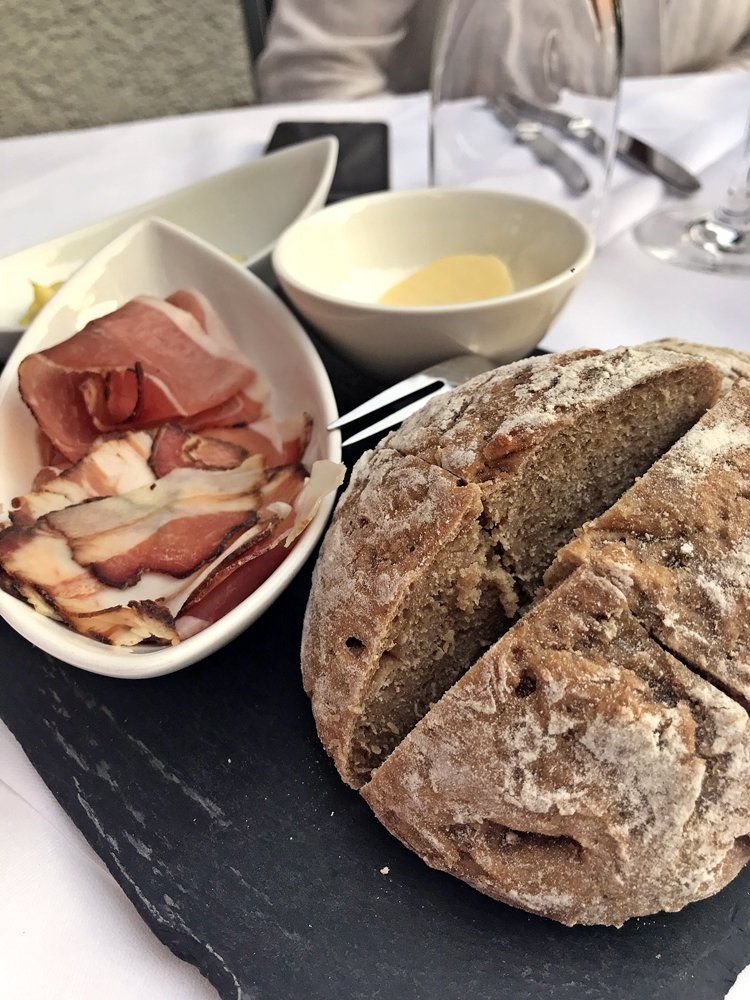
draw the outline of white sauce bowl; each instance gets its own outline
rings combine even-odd
[[[338,350],[361,367],[386,378],[399,378],[427,365],[461,353],[475,352],[502,363],[521,358],[537,345],[579,281],[594,255],[594,239],[590,231],[572,215],[553,205],[517,195],[474,189],[432,189],[367,195],[328,207],[292,225],[279,239],[271,259],[281,286],[299,311]],[[509,266],[516,291],[507,296],[456,305],[405,307],[380,305],[377,298],[403,277],[441,257],[460,254],[495,254]]]

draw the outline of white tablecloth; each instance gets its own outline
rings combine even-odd
[[[203,1000],[217,995],[201,976],[162,947],[46,788],[5,726],[0,722],[0,994],[14,1000],[126,1000]],[[392,186],[424,186],[427,178],[427,97],[406,98],[382,98],[352,103],[257,107],[63,134],[5,140],[0,143],[0,255],[67,231],[260,155],[275,123],[284,119],[385,120],[391,125]],[[747,282],[682,272],[650,260],[633,244],[629,225],[665,199],[660,183],[620,168],[616,175],[606,232],[614,234],[598,255],[591,272],[544,343],[554,350],[582,344],[611,345],[668,335],[750,348]],[[703,175],[710,194],[717,194],[728,176],[727,154],[738,144],[750,91],[747,76],[718,74],[711,77],[627,82],[622,122],[676,155]],[[731,1000],[750,996],[750,969],[731,990]]]

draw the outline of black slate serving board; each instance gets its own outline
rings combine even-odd
[[[312,561],[268,612],[231,645],[198,665],[162,678],[130,683],[87,674],[44,655],[0,622],[0,713],[40,773],[159,938],[179,956],[197,965],[225,998],[252,1000],[529,1000],[533,998],[634,1000],[720,1000],[750,958],[750,871],[746,871],[719,895],[676,914],[631,921],[623,929],[566,928],[492,901],[446,875],[430,870],[380,826],[358,795],[342,784],[319,744],[299,675],[299,643]],[[380,388],[322,348],[343,412]]]

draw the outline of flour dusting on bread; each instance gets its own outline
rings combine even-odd
[[[321,738],[345,780],[360,790],[381,821],[430,865],[450,872],[489,895],[567,923],[621,923],[633,916],[678,908],[718,891],[750,859],[750,385],[743,384],[741,358],[718,370],[699,352],[669,346],[599,352],[586,350],[527,360],[481,376],[427,405],[359,462],[321,551],[305,624],[302,669]]]

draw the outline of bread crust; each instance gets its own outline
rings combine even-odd
[[[638,350],[667,350],[702,358],[710,362],[722,374],[722,394],[726,393],[739,381],[750,378],[750,353],[731,348],[721,347],[684,341],[674,338],[665,338],[638,346]]]
[[[350,484],[339,504],[316,565],[304,623],[301,659],[304,687],[312,701],[319,737],[344,777],[349,777],[353,737],[392,625],[416,580],[425,574],[436,555],[467,523],[474,524],[482,509],[478,487],[459,482],[453,475],[411,456],[404,456],[386,447],[364,454],[353,470]]]
[[[432,866],[449,872],[494,897],[566,923],[620,924],[633,916],[678,908],[717,891],[735,875],[750,856],[750,811],[745,791],[750,773],[750,724],[745,710],[663,650],[637,622],[620,590],[584,566],[515,625],[440,701],[374,774],[361,792],[383,824]]]
[[[610,509],[578,531],[576,539],[561,549],[544,579],[551,588],[582,564],[611,579],[624,592],[635,615],[662,645],[750,710],[750,383],[741,381]]]
[[[579,352],[525,361],[478,377],[444,398],[433,401],[358,462],[321,550],[304,625],[301,667],[320,736],[342,776],[362,793],[386,826],[431,865],[451,872],[492,896],[568,923],[621,923],[631,916],[669,909],[713,893],[736,874],[748,858],[748,816],[741,791],[750,773],[746,712],[716,687],[692,673],[638,622],[637,610],[608,572],[573,561],[561,574],[555,592],[517,622],[412,728],[362,762],[356,760],[362,725],[402,631],[423,614],[414,600],[434,593],[424,582],[452,571],[446,552],[460,564],[457,576],[471,599],[491,577],[503,614],[512,615],[523,591],[531,595],[541,576],[534,564],[523,570],[523,517],[533,473],[544,497],[555,492],[556,481],[538,460],[550,461],[585,428],[591,437],[639,414],[641,401],[656,398],[667,429],[656,437],[630,435],[630,465],[616,469],[617,487],[602,511],[718,398],[723,378],[705,360],[658,349]],[[596,483],[596,450],[582,448],[584,474]],[[535,683],[527,698],[518,695],[529,683],[522,662]],[[602,490],[585,503],[600,503]],[[495,635],[508,629],[507,616]]]
[[[607,508],[718,398],[720,380],[715,368],[704,360],[654,348],[644,352],[623,348],[604,353],[586,350],[525,360],[473,380],[447,396],[432,401],[387,438],[387,446],[406,454],[416,455],[480,486],[485,507],[494,526],[493,543],[501,549],[504,562],[528,599],[534,597],[558,548],[572,537],[573,528]],[[685,404],[695,394],[695,405]]]
[[[692,358],[671,350],[619,348],[608,352],[586,349],[526,359],[479,376],[445,396],[434,398],[383,441],[384,445],[405,454],[415,455],[471,482],[481,482],[513,474],[527,452],[566,427],[575,426],[638,385],[649,385],[666,375],[675,378],[679,372],[701,371],[707,380],[706,407],[717,400],[721,385],[715,367],[701,358]]]

